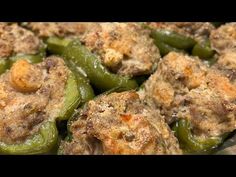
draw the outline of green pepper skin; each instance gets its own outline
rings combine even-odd
[[[75,40],[70,43],[65,49],[62,55],[66,58],[64,59],[72,60],[75,64],[83,69],[87,75],[90,81],[94,86],[102,91],[110,90],[111,89],[117,87],[124,87],[128,89],[134,89],[139,86],[138,85],[135,80],[132,80],[127,77],[120,76],[109,72],[101,63],[99,59],[93,54],[77,40]]]
[[[34,135],[30,138],[28,139],[24,142],[20,144],[13,144],[13,145],[2,143],[4,142],[0,142],[0,153],[2,154],[21,155],[41,154],[43,154],[48,152],[57,144],[58,134],[55,121],[47,121],[41,125],[39,132]]]
[[[82,69],[77,67],[75,63],[71,60],[65,60],[66,65],[72,70],[76,77],[77,81],[77,83],[81,98],[81,104],[83,104],[88,101],[92,99],[95,95],[92,87],[91,87],[89,79],[85,76],[84,75],[80,70],[82,70]],[[56,37],[49,37],[46,41],[47,46],[49,51],[50,52],[54,54],[62,55],[65,48],[72,40],[70,39],[63,39]]]
[[[3,142],[0,142],[0,153],[3,154],[21,155],[40,154],[51,153],[49,152],[55,151],[55,146],[57,146],[58,138],[58,132],[56,124],[56,121],[57,120],[67,120],[73,113],[75,109],[78,105],[80,102],[80,95],[77,86],[77,81],[75,75],[71,72],[67,81],[66,87],[65,90],[65,96],[64,105],[58,116],[57,115],[56,120],[55,120],[51,121],[45,121],[41,126],[39,129],[39,132],[35,133],[32,137],[30,137],[23,142],[24,143],[16,144],[7,144]]]
[[[42,54],[31,55],[22,54],[18,55],[12,56],[8,58],[0,58],[0,74],[2,74],[8,69],[10,69],[14,62],[15,62],[19,59],[25,59],[30,63],[38,63],[43,61],[43,57]]]
[[[151,31],[151,37],[158,41],[162,42],[171,46],[178,49],[187,50],[191,49],[196,43],[196,41],[195,40],[191,38],[177,33],[173,31],[166,30],[160,29],[156,29]]]
[[[39,50],[37,54],[19,54],[9,57],[9,68],[19,59],[25,59],[30,63],[34,64],[42,62],[44,57],[46,56],[46,45],[44,44],[43,43]]]
[[[13,56],[9,58],[10,62],[10,68],[17,60],[22,59],[26,59],[28,62],[33,64],[42,62],[43,60],[43,59],[42,55],[38,54],[34,55],[30,55],[22,54],[24,55],[19,55]]]
[[[7,58],[0,58],[0,75],[6,71],[8,69],[10,69],[14,62],[15,62],[19,59],[25,59],[30,63],[38,63],[43,61],[43,59],[46,55],[46,48],[45,44],[42,44],[42,46],[39,50],[38,54],[19,54],[11,56]]]
[[[110,72],[103,66],[97,56],[91,53],[86,47],[82,45],[78,39],[73,40],[70,42],[67,38],[65,42],[64,39],[54,37],[48,39],[47,42],[49,52],[61,55],[66,59],[64,60],[73,61],[76,66],[81,68],[86,74],[92,85],[93,85],[101,91],[105,91],[119,86],[120,87],[125,87],[128,89],[134,89],[138,87],[138,85],[135,80],[130,79],[130,78],[117,75]],[[58,50],[54,50],[50,45],[53,46],[60,46]]]
[[[197,43],[194,47],[192,51],[192,55],[197,56],[202,59],[210,59],[214,56],[215,52],[212,48],[211,50],[210,43],[211,42],[207,41],[206,42],[199,44],[201,43]]]
[[[165,43],[155,39],[154,42],[155,44],[158,48],[160,52],[161,56],[165,56],[167,54],[172,51],[179,52],[183,52],[183,50],[178,49],[169,45]]]
[[[72,70],[75,75],[76,76],[78,89],[80,93],[81,99],[81,104],[79,105],[83,104],[88,101],[94,98],[95,96],[93,89],[89,82],[89,79],[81,73],[81,72],[77,67],[74,62],[70,61],[68,62],[67,63],[68,67]]]
[[[174,131],[181,145],[185,152],[190,153],[204,153],[212,151],[215,148],[223,142],[224,137],[212,137],[205,139],[200,139],[191,134],[191,129],[190,122],[184,119],[180,119],[180,120],[176,122],[173,128]]]
[[[6,70],[10,68],[10,64],[9,60],[4,58],[0,58],[0,75],[4,73]]]
[[[63,38],[53,37],[49,37],[46,41],[48,51],[50,51],[50,53],[55,54],[61,55],[62,54],[65,47],[69,45],[68,44],[73,40],[65,38],[61,39]]]
[[[71,72],[67,81],[66,87],[65,90],[65,97],[64,104],[61,111],[60,112],[58,118],[57,116],[57,120],[65,120],[69,119],[71,115],[72,115],[74,111],[80,103],[81,101],[81,96],[79,90],[78,92],[77,80],[75,74],[72,72]]]

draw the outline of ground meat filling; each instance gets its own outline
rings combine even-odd
[[[221,135],[224,133],[233,131],[236,127],[236,107],[235,103],[236,99],[236,87],[231,83],[229,79],[216,70],[207,68],[195,58],[195,59],[185,55],[171,52],[159,63],[158,70],[149,79],[145,84],[144,90],[140,91],[140,94],[145,101],[149,104],[156,105],[154,106],[161,109],[161,114],[165,115],[166,120],[169,124],[180,118],[184,118],[190,120],[196,134],[204,136],[216,136]]]
[[[0,58],[3,58],[11,56],[11,55],[23,53],[24,54],[36,54],[41,46],[40,40],[30,31],[25,29],[21,27],[16,24],[14,24],[0,23]]]
[[[105,66],[113,72],[123,75],[134,76],[138,75],[149,74],[153,72],[158,61],[160,57],[159,51],[149,36],[149,31],[142,28],[139,24],[131,23],[31,23],[27,26],[39,36],[42,37],[56,36],[63,37],[79,37],[83,44],[98,55]]]
[[[149,36],[149,31],[144,29],[140,25],[133,23],[99,23],[100,27],[95,28],[84,35],[81,39],[84,44],[92,51],[96,53],[100,56],[102,62],[106,66],[112,71],[122,75],[128,75],[133,76],[147,74],[151,73],[155,69],[155,65],[158,61],[160,57],[159,51]]]
[[[217,61],[212,67],[218,70],[228,78],[231,79],[229,80],[235,84],[236,84],[236,52],[232,51],[228,51],[220,55]]]
[[[33,65],[22,59],[17,61],[10,70],[0,76],[0,141],[11,144],[12,143],[19,143],[23,141],[28,137],[38,131],[39,128],[42,122],[51,119],[55,119],[63,104],[64,98],[64,90],[68,75],[68,70],[63,60],[57,57],[47,57],[43,63]]]
[[[94,27],[97,26],[97,23],[71,22],[31,22],[26,25],[26,27],[32,30],[38,36],[43,38],[46,37],[54,36],[63,37],[71,37],[80,36],[82,35],[89,30],[90,30]]]
[[[195,39],[200,42],[204,41],[209,38],[211,31],[215,29],[215,28],[211,23],[207,22],[153,22],[149,23],[146,23],[151,27],[159,29],[164,29],[172,31],[174,31],[183,35],[191,37]]]
[[[211,32],[210,39],[212,48],[216,50],[219,54],[222,54],[229,51],[233,51],[236,52],[236,23],[228,23],[224,25],[223,25],[216,29]]]
[[[96,100],[90,101],[79,119],[72,124],[71,129],[74,139],[72,142],[68,143],[65,142],[63,146],[65,154],[94,154],[98,153],[103,154],[180,154],[181,152],[177,141],[167,124],[164,121],[163,117],[161,117],[158,111],[147,106],[142,103],[137,93],[133,91],[126,91],[128,92],[114,93],[102,96]],[[97,150],[93,150],[95,146]],[[92,140],[94,143],[90,144]]]
[[[202,64],[200,60],[196,58],[192,58],[186,55],[179,54],[175,52],[171,52],[162,59],[159,63],[157,71],[146,81],[145,85],[145,89],[144,96],[152,99],[147,99],[153,101],[151,104],[155,105],[161,109],[161,113],[165,115],[166,121],[169,123],[173,122],[176,118],[175,113],[177,108],[176,105],[178,105],[178,100],[184,99],[181,97],[185,95],[192,89],[197,87],[204,81],[207,69],[205,65]],[[140,95],[143,97],[143,94]]]
[[[236,74],[236,23],[228,23],[226,24],[221,26],[212,32],[210,38],[212,47],[219,53],[218,61],[213,65],[213,67],[219,70],[235,84]]]

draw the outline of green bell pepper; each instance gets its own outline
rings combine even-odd
[[[172,51],[179,52],[183,52],[183,50],[178,49],[167,44],[156,39],[155,40],[154,42],[155,44],[158,48],[160,52],[161,56],[165,56],[167,54]]]
[[[225,137],[226,136],[216,137],[211,137],[204,139],[200,139],[200,138],[193,135],[191,131],[191,126],[189,121],[184,119],[179,119],[181,120],[177,121],[173,127],[173,132],[174,130],[175,134],[179,141],[181,148],[183,148],[184,151],[188,153],[205,153],[210,152],[215,148],[222,143]]]
[[[39,130],[39,132],[34,135],[30,138],[25,141],[25,142],[18,144],[12,144],[12,145],[1,142],[0,143],[0,153],[2,154],[21,155],[40,154],[46,153],[50,151],[56,144],[57,142],[58,134],[55,121],[46,121],[46,122],[42,124]]]
[[[7,144],[3,142],[0,142],[0,153],[3,154],[13,154],[17,155],[24,154],[22,155],[31,154],[41,154],[50,153],[53,149],[55,152],[55,146],[57,145],[58,137],[58,131],[56,125],[56,120],[62,121],[68,119],[73,113],[76,107],[77,107],[81,100],[79,90],[78,92],[76,76],[71,72],[68,78],[65,90],[65,95],[64,104],[61,111],[60,112],[57,117],[56,116],[54,120],[48,120],[43,123],[39,129],[39,131],[32,136],[27,139],[22,143],[16,144]]]
[[[132,80],[127,77],[121,76],[111,73],[103,66],[98,58],[82,45],[81,44],[78,40],[75,40],[70,43],[65,49],[63,53],[63,55],[66,59],[71,60],[78,66],[82,68],[86,73],[91,83],[92,84],[99,89],[103,91],[105,91],[119,86],[120,87],[125,87],[128,89],[134,89],[138,86],[135,80]]]
[[[45,44],[42,44],[42,48],[41,46],[37,54],[19,54],[11,56],[7,58],[0,58],[0,75],[6,71],[8,69],[10,69],[14,62],[15,62],[19,59],[25,59],[30,63],[38,63],[43,61],[43,59],[46,55],[46,48]]]
[[[30,55],[24,54],[20,54],[18,55],[12,56],[8,58],[0,58],[0,74],[2,74],[8,69],[10,69],[14,62],[18,60],[18,59],[22,59],[22,58],[27,60],[30,63],[37,63],[42,62],[43,58],[42,54]]]
[[[64,104],[61,111],[60,112],[57,119],[60,120],[67,120],[72,115],[74,111],[80,103],[81,99],[81,96],[79,90],[78,92],[77,80],[75,74],[72,72],[71,72],[68,79],[65,90],[65,97]]]
[[[43,60],[43,58],[41,54],[32,55],[24,54],[19,54],[21,55],[16,55],[9,58],[10,62],[10,68],[17,60],[22,59],[26,59],[29,63],[33,63],[33,64],[42,62]]]
[[[77,67],[75,63],[73,61],[69,60],[64,60],[68,67],[72,70],[76,77],[77,81],[78,88],[81,96],[81,104],[82,104],[92,99],[95,95],[92,87],[91,87],[89,79],[81,72],[82,69]],[[56,37],[51,37],[46,40],[48,50],[52,53],[60,55],[62,55],[65,48],[72,40],[70,39],[63,39]]]
[[[41,48],[40,46],[40,48],[37,54],[19,54],[9,57],[10,68],[18,59],[22,59],[22,58],[27,60],[29,63],[33,63],[33,64],[42,62],[44,57],[46,56],[46,46],[44,43]]]
[[[76,77],[77,81],[78,90],[79,90],[81,97],[81,104],[83,104],[88,101],[94,98],[95,96],[93,89],[90,84],[88,78],[82,74],[81,70],[77,67],[73,61],[68,61],[67,64],[68,67],[72,70]]]
[[[168,44],[168,45],[178,49],[187,50],[191,49],[196,43],[197,42],[193,39],[189,37],[176,33],[177,32],[161,29],[153,29],[151,33],[151,37],[155,40],[163,43]]]
[[[9,60],[4,58],[0,58],[0,75],[4,73],[8,68],[9,70],[10,64]]]
[[[212,48],[211,50],[210,43],[210,41],[208,40],[202,43],[197,43],[194,47],[192,51],[192,55],[197,56],[202,59],[210,59],[214,56],[215,52]]]
[[[72,41],[71,39],[63,38],[53,37],[49,37],[46,41],[48,51],[53,54],[57,54],[60,55],[62,54],[65,47],[69,45],[68,44]]]
[[[70,42],[63,42],[63,39],[59,39],[58,37],[56,41],[54,36],[53,38],[53,42],[52,43],[52,38],[47,39],[47,44],[49,47],[54,41],[54,47],[57,43],[57,45],[62,46],[60,50],[59,51],[55,50],[50,51],[50,47],[48,48],[49,52],[61,55],[66,59],[64,60],[70,60],[74,62],[76,66],[80,67],[86,74],[92,85],[101,90],[101,91],[105,91],[116,87],[125,87],[128,89],[135,89],[138,85],[135,80],[133,80],[127,77],[117,75],[110,72],[103,66],[97,56],[90,52],[86,47],[82,45],[78,39],[74,40]]]

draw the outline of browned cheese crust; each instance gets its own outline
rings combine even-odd
[[[212,48],[216,50],[219,54],[222,54],[228,51],[236,51],[236,23],[228,23],[224,25],[223,25],[216,29],[211,32],[210,39]]]
[[[156,107],[161,109],[161,114],[165,116],[167,122],[170,123],[180,118],[184,118],[190,120],[194,129],[195,133],[204,136],[214,136],[221,135],[224,133],[233,131],[236,127],[236,107],[235,103],[236,97],[236,87],[230,82],[228,78],[222,75],[219,71],[208,68],[200,62],[198,58],[194,58],[180,53],[171,52],[159,63],[157,71],[149,79],[145,84],[144,90],[140,91],[141,97],[148,103],[154,105]]]
[[[133,76],[147,74],[152,73],[155,68],[155,64],[159,61],[160,56],[159,51],[149,36],[149,31],[144,29],[140,25],[133,23],[100,23],[98,28],[95,28],[89,32],[84,35],[82,39],[81,39],[88,48],[99,55],[104,65],[108,67],[111,70],[119,74],[124,75],[128,75]]]
[[[65,154],[181,154],[182,152],[179,148],[177,140],[168,126],[164,121],[163,117],[159,113],[158,111],[147,106],[142,103],[137,93],[133,91],[127,91],[120,93],[112,93],[108,95],[104,95],[94,100],[89,102],[85,110],[81,114],[78,120],[72,123],[71,130],[74,138],[72,142],[64,142],[62,146]]]
[[[30,22],[26,27],[33,31],[37,36],[42,37],[49,37],[53,36],[64,37],[71,37],[78,36],[78,37],[82,35],[89,30],[92,30],[92,28],[97,26],[97,23],[73,22]]]

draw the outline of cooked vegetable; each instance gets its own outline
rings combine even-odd
[[[80,93],[81,99],[81,104],[82,104],[94,98],[95,95],[93,89],[90,84],[88,78],[81,73],[74,63],[75,62],[70,61],[68,62],[67,63],[68,67],[74,72],[75,76],[76,76],[78,89]]]
[[[196,41],[195,40],[191,38],[177,33],[173,31],[166,30],[160,29],[155,29],[157,30],[152,30],[151,36],[156,40],[162,42],[163,42],[169,45],[178,49],[180,49],[187,50],[192,48],[196,43]]]
[[[34,55],[24,54],[18,54],[20,55],[16,55],[9,58],[1,58],[0,61],[0,74],[4,73],[6,70],[10,68],[13,64],[14,63],[18,60],[20,59],[24,59],[28,61],[30,63],[37,63],[42,62],[43,58],[43,55],[41,54]]]
[[[215,22],[145,22],[138,25],[134,23],[30,23],[0,23],[1,38],[0,43],[0,112],[0,154],[19,155],[46,154],[143,154],[196,154],[236,155],[235,104],[236,92],[234,82],[236,76],[234,59],[235,55],[235,23]],[[125,98],[121,95],[128,90],[132,91]]]
[[[192,55],[197,56],[202,59],[209,59],[213,57],[215,53],[213,49],[211,49],[210,44],[210,42],[208,41],[205,42],[200,44],[201,43],[197,43],[194,47],[192,51]]]
[[[163,56],[167,54],[172,51],[178,52],[182,52],[182,50],[175,48],[167,44],[156,39],[154,42],[155,44],[159,49],[161,55]]]
[[[38,63],[42,62],[43,58],[44,57],[40,54],[34,55],[30,55],[22,54],[24,55],[19,55],[13,56],[9,58],[10,62],[10,66],[14,65],[12,64],[14,63],[18,60],[21,59],[25,59],[30,63]]]
[[[86,73],[92,84],[99,89],[103,90],[103,91],[111,89],[115,87],[125,87],[128,89],[133,89],[137,87],[137,84],[135,80],[132,80],[127,77],[120,76],[109,72],[101,63],[98,58],[87,49],[83,46],[81,44],[78,40],[76,40],[72,42],[64,49],[63,55],[66,59],[74,61],[76,65],[77,65],[83,69]]]
[[[75,108],[77,107],[80,102],[80,94],[77,87],[77,81],[75,75],[72,73],[70,73],[65,89],[64,104],[58,116],[53,120],[49,120],[45,121],[42,125],[40,125],[39,131],[33,135],[33,136],[26,139],[23,143],[15,144],[7,144],[3,142],[0,142],[0,153],[5,154],[37,154],[48,153],[57,145],[58,133],[56,125],[56,120],[65,120],[69,118],[73,113]],[[18,63],[21,62],[20,60]],[[21,60],[24,61],[26,60]]]
[[[11,67],[16,61],[20,59],[24,59],[28,61],[30,63],[38,63],[43,61],[43,58],[46,54],[46,50],[45,46],[43,46],[39,49],[39,53],[37,54],[19,54],[12,56],[8,58],[0,58],[0,74],[4,73],[7,69],[11,68]]]
[[[63,53],[63,57],[67,60],[69,60],[73,61],[76,65],[77,66],[83,69],[87,75],[92,85],[93,85],[97,88],[103,91],[111,89],[115,87],[125,87],[128,89],[133,89],[137,87],[138,86],[135,80],[133,80],[127,77],[117,75],[110,72],[101,64],[100,60],[85,47],[81,44],[79,40],[74,40],[65,47],[63,51],[59,51],[57,54]],[[50,52],[55,52],[54,50],[50,51],[50,48],[49,49]],[[47,40],[50,41],[50,38]],[[59,37],[58,40],[59,42]]]
[[[49,152],[56,144],[57,142],[58,134],[55,122],[53,121],[47,121],[41,125],[39,132],[34,135],[28,139],[23,143],[17,144],[8,144],[1,142],[0,143],[0,153],[3,154],[7,154],[18,155],[22,154],[26,155],[33,154],[41,154]]]
[[[0,74],[4,73],[8,68],[9,70],[9,64],[10,66],[9,60],[4,58],[0,58]]]
[[[46,40],[47,46],[47,48],[51,53],[60,55],[61,54],[62,54],[64,49],[71,41],[71,39],[62,38],[54,37],[50,37]]]
[[[65,60],[66,63],[68,67],[72,70],[76,77],[77,81],[78,88],[81,96],[81,104],[86,102],[93,98],[95,96],[94,93],[93,89],[90,84],[89,81],[89,79],[84,76],[79,69],[76,65],[72,60]],[[65,47],[72,41],[69,39],[62,39],[55,37],[51,37],[49,38],[48,38],[46,42],[47,42],[48,49],[51,53],[58,54],[62,54]]]
[[[176,122],[173,128],[182,148],[188,153],[200,153],[209,152],[215,148],[223,142],[224,137],[213,137],[205,139],[201,139],[197,137],[196,137],[191,133],[191,129],[190,122],[184,119],[180,119],[180,120]]]
[[[46,47],[47,46],[43,45],[42,46],[39,50],[37,54],[19,54],[9,57],[9,66],[10,64],[9,69],[17,60],[22,59],[26,59],[29,63],[33,63],[33,64],[42,62],[44,57],[46,56]]]
[[[65,90],[65,95],[64,106],[63,106],[61,111],[58,117],[59,120],[67,120],[72,115],[74,111],[80,103],[81,101],[81,97],[80,93],[78,89],[76,77],[74,73],[71,73],[68,79],[67,84]]]

